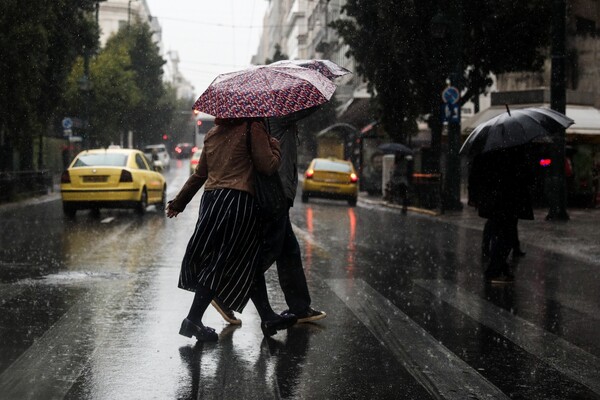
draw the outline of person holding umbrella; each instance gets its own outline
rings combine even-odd
[[[563,114],[544,108],[528,108],[511,111],[507,105],[507,112],[481,124],[470,134],[459,152],[473,157],[470,170],[468,186],[469,192],[469,204],[477,208],[480,216],[487,219],[483,234],[482,251],[489,250],[490,261],[485,272],[486,281],[493,283],[509,283],[515,279],[506,260],[511,250],[518,255],[522,255],[518,243],[517,223],[519,219],[533,219],[533,212],[529,186],[531,175],[531,166],[528,160],[528,147],[532,142],[549,140],[551,132],[571,125],[575,122]]]
[[[263,231],[263,255],[261,261],[261,267],[264,272],[274,263],[276,264],[280,285],[289,309],[282,312],[282,316],[291,314],[296,315],[298,323],[318,321],[326,317],[326,313],[311,307],[311,298],[303,267],[300,247],[292,227],[289,215],[289,210],[293,205],[296,195],[296,190],[298,182],[297,151],[298,130],[297,122],[318,110],[317,106],[282,116],[271,116],[265,119],[270,134],[279,141],[282,155],[282,160],[278,171],[282,182],[287,202],[288,211],[280,218],[265,225]],[[283,67],[290,67],[295,71],[299,66],[317,72],[331,82],[338,77],[352,72],[328,60],[282,60],[263,67],[276,70]],[[224,306],[218,299],[214,299],[213,305],[227,322],[234,324],[241,323],[231,310]]]
[[[263,117],[282,116],[323,104],[332,96],[335,86],[317,72],[298,67],[285,67],[269,70],[259,67],[252,67],[245,70],[219,75],[195,103],[192,108],[215,116],[215,127],[207,133],[201,158],[195,171],[175,198],[168,203],[167,212],[168,217],[176,217],[201,187],[205,185],[198,222],[183,259],[178,287],[196,292],[187,317],[182,322],[180,334],[188,337],[195,336],[200,341],[217,341],[218,336],[213,329],[203,325],[201,319],[207,307],[215,297],[228,310],[241,312],[251,297],[261,319],[261,328],[266,337],[294,324],[298,318],[292,313],[281,315],[274,312],[269,303],[263,272],[260,268],[261,222],[254,200],[254,170],[269,175],[276,172],[282,159],[278,141],[267,134]]]

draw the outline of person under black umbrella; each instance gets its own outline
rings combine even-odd
[[[484,232],[484,246],[487,241],[486,234],[489,239],[489,253],[490,259],[485,272],[486,281],[493,283],[506,283],[514,281],[514,277],[507,262],[507,257],[516,244],[517,238],[515,234],[517,229],[517,223],[519,219],[533,220],[532,200],[529,191],[529,184],[531,177],[531,172],[527,162],[526,147],[519,146],[512,148],[477,154],[473,160],[469,176],[469,204],[477,208],[479,216],[488,220]]]

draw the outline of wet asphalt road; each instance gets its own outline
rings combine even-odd
[[[267,340],[262,335],[257,314],[251,304],[242,315],[242,327],[228,326],[211,307],[203,320],[221,334],[219,343],[200,344],[176,334],[193,296],[176,288],[180,260],[196,223],[200,194],[177,219],[169,220],[151,207],[143,218],[129,211],[102,210],[100,217],[81,211],[74,220],[63,219],[60,201],[50,201],[23,208],[0,209],[0,399],[467,399],[600,399],[600,283],[598,267],[535,248],[515,264],[516,284],[492,287],[483,283],[479,246],[481,232],[443,223],[434,217],[411,214],[404,216],[397,211],[364,204],[352,209],[343,202],[316,200],[294,206],[291,214],[302,250],[314,307],[325,310],[329,316],[319,323],[298,325]],[[266,272],[272,304],[279,311],[286,308],[274,268]],[[187,178],[187,164],[175,163],[167,175],[172,195]]]

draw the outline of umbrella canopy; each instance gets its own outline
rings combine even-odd
[[[385,143],[378,146],[378,149],[387,154],[396,154],[409,155],[413,153],[412,149],[400,143]]]
[[[534,141],[539,141],[541,137],[549,135],[559,129],[566,128],[575,122],[563,114],[550,109],[533,107],[510,111],[507,106],[507,112],[499,115],[477,126],[467,138],[460,151],[461,154],[467,154],[473,156],[482,153],[519,146]]]
[[[193,109],[221,118],[276,117],[287,115],[294,112],[317,106],[329,101],[335,90],[335,86],[332,82],[316,71],[296,66],[275,67],[269,66],[256,66],[243,70],[219,75],[209,86],[193,105]]]
[[[314,70],[320,73],[327,78],[333,81],[335,78],[343,76],[347,74],[351,74],[352,72],[345,68],[329,60],[311,59],[313,60],[283,60],[279,61],[269,64],[269,66],[286,66],[293,65]]]

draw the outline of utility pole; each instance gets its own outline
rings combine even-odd
[[[566,37],[566,0],[552,0],[553,7],[552,20],[552,48],[551,71],[551,109],[566,114],[566,92],[565,55],[566,51],[565,47]],[[567,200],[565,174],[565,129],[560,128],[554,137],[554,154],[553,158],[555,161],[552,165],[551,176],[548,183],[550,188],[549,193],[549,197],[550,208],[545,220],[564,221],[569,221],[569,216],[566,210],[566,204]]]

